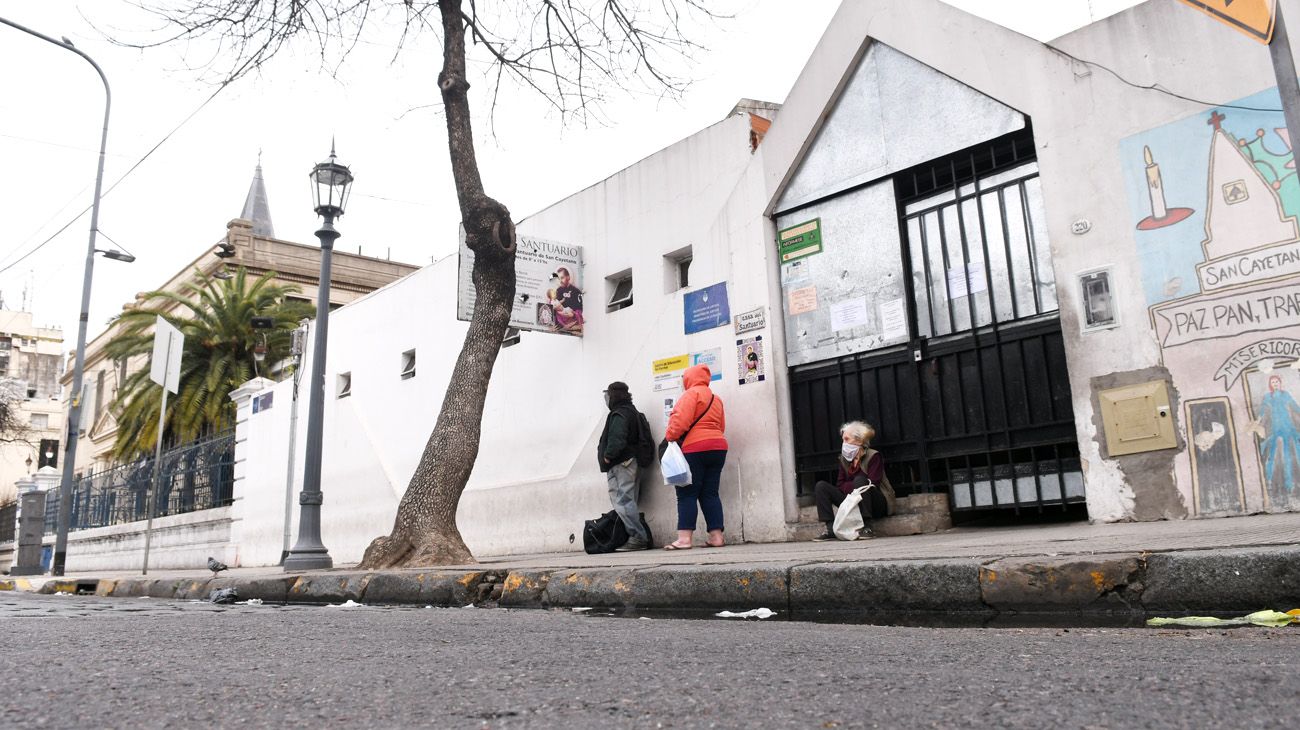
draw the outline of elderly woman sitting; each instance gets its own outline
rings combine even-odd
[[[859,508],[866,526],[862,533],[863,538],[872,537],[870,526],[873,518],[887,516],[892,509],[895,494],[884,472],[883,456],[868,445],[876,433],[871,426],[861,421],[851,421],[841,426],[842,450],[838,460],[839,465],[836,484],[820,480],[815,486],[814,493],[819,520],[825,523],[827,530],[814,541],[828,541],[837,539],[832,528],[836,509],[850,492],[857,488],[868,484],[873,485],[863,493]]]

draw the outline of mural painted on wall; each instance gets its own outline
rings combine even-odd
[[[1259,511],[1300,510],[1300,358],[1300,183],[1275,89],[1131,137],[1120,144],[1151,326],[1185,409],[1182,425],[1188,450],[1176,460],[1179,480],[1197,514],[1235,514]]]

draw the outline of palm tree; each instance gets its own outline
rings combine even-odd
[[[252,279],[242,267],[230,279],[220,279],[195,269],[195,278],[176,292],[159,290],[145,293],[140,302],[118,316],[119,330],[104,348],[107,357],[129,361],[151,356],[155,321],[159,315],[182,331],[184,338],[178,394],[169,396],[164,435],[170,443],[183,443],[233,423],[234,404],[228,397],[233,390],[266,368],[289,357],[292,331],[302,318],[312,316],[315,308],[307,302],[287,298],[300,290],[296,285],[275,284],[273,271]],[[157,439],[161,387],[151,380],[148,366],[129,374],[117,393],[113,406],[118,426],[114,449],[116,459],[125,462],[152,451]],[[253,330],[252,317],[269,317],[272,328]],[[254,354],[258,344],[266,348],[260,364]]]

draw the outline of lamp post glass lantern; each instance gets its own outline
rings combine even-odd
[[[332,145],[329,159],[315,166],[309,177],[311,183],[316,212],[327,219],[327,222],[336,217],[341,217],[344,213],[353,178],[348,167],[337,163],[335,152]]]
[[[316,165],[310,174],[315,210],[323,219],[321,227],[316,233],[321,245],[321,260],[309,389],[309,402],[306,449],[302,489],[299,496],[300,512],[299,531],[296,543],[282,561],[285,571],[313,570],[332,567],[332,559],[320,538],[320,513],[323,497],[321,490],[321,471],[323,428],[324,389],[328,327],[332,247],[341,234],[333,227],[334,219],[343,215],[353,177],[348,167],[338,163],[332,143],[329,159]]]

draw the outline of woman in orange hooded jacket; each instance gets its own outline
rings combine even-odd
[[[693,484],[676,487],[678,514],[678,538],[664,547],[668,550],[690,549],[697,520],[697,507],[703,511],[708,532],[705,547],[721,547],[724,543],[723,509],[719,493],[719,482],[728,447],[725,437],[725,414],[722,400],[710,390],[711,371],[705,364],[687,368],[683,376],[684,393],[673,408],[666,428],[665,440],[678,442],[691,470]]]

